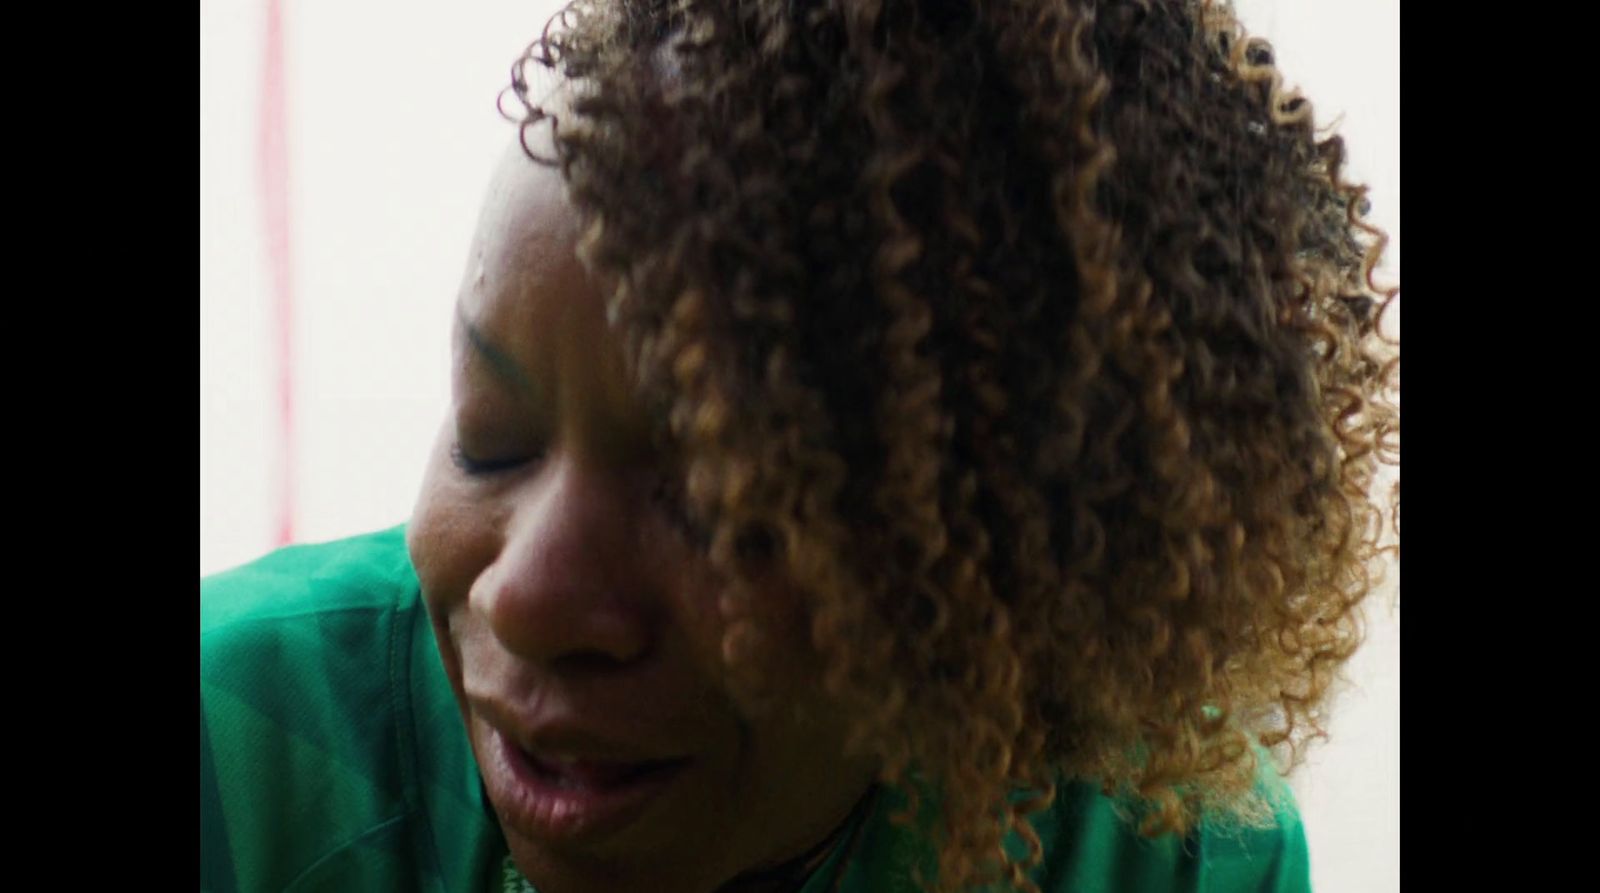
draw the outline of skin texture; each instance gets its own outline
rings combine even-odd
[[[792,860],[826,838],[868,791],[875,772],[871,761],[845,756],[846,724],[806,690],[788,691],[781,711],[759,711],[735,698],[722,673],[718,583],[677,515],[650,419],[633,396],[599,294],[575,256],[575,223],[558,171],[532,163],[514,145],[494,177],[459,298],[454,344],[452,411],[437,439],[408,539],[446,667],[481,767],[495,764],[498,735],[556,748],[595,749],[627,761],[687,757],[691,763],[637,819],[618,830],[573,841],[549,841],[506,819],[506,803],[494,803],[517,866],[544,893],[646,889],[669,891],[736,889],[739,875]],[[790,619],[794,637],[769,643],[793,667],[812,661],[801,620]],[[566,729],[549,737],[533,730],[553,724]]]

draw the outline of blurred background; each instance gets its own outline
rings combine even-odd
[[[477,0],[462,4],[393,0],[201,0],[200,17],[200,569],[202,576],[251,559],[285,541],[319,541],[394,525],[408,517],[431,439],[447,408],[449,317],[481,199],[494,163],[515,132],[494,110],[511,65],[556,7],[553,0]],[[1399,614],[1393,569],[1384,592],[1368,603],[1369,641],[1349,668],[1349,683],[1335,705],[1331,741],[1313,750],[1309,765],[1293,779],[1310,839],[1314,881],[1319,892],[1399,890]],[[1313,98],[1319,124],[1337,123],[1350,151],[1348,178],[1371,184],[1372,219],[1393,236],[1381,278],[1399,278],[1399,0],[1239,0],[1234,5],[1249,32],[1271,39],[1287,82]]]

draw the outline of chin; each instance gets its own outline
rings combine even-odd
[[[684,861],[681,852],[657,854],[653,857],[640,853],[629,856],[570,853],[557,852],[536,842],[519,839],[508,832],[507,837],[513,859],[518,867],[540,893],[711,893],[723,883],[704,861]]]
[[[646,803],[621,819],[567,827],[550,827],[537,821],[539,808],[528,803],[541,793],[514,786],[519,769],[506,769],[507,757],[491,733],[480,736],[475,748],[492,805],[515,864],[540,893],[712,893],[733,873],[723,862],[732,860],[732,829],[718,830],[717,785],[705,776],[706,766],[693,766],[652,794]]]

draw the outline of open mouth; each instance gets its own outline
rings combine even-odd
[[[490,734],[490,757],[482,767],[485,784],[502,822],[530,837],[551,842],[582,842],[613,834],[635,821],[693,762],[688,758],[631,763],[558,757],[529,753],[495,730]]]
[[[574,759],[557,759],[541,757],[526,751],[520,751],[533,775],[558,789],[573,791],[600,791],[613,790],[661,776],[672,771],[687,761],[682,759],[629,763]]]

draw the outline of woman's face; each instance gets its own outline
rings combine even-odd
[[[845,725],[819,702],[755,715],[741,708],[722,684],[717,594],[704,561],[659,495],[662,457],[652,454],[648,423],[625,380],[618,344],[606,327],[602,300],[574,255],[575,220],[557,171],[527,161],[514,146],[495,176],[460,293],[454,334],[453,407],[435,446],[409,534],[409,547],[489,797],[519,868],[545,893],[594,890],[709,891],[748,871],[780,863],[809,849],[842,822],[873,780],[870,763],[844,755]],[[791,667],[808,659],[799,623],[771,655]]]

